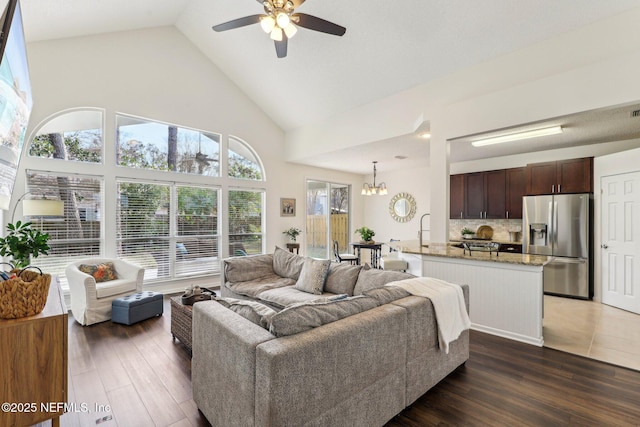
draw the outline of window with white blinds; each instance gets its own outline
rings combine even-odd
[[[177,212],[175,216],[177,224],[175,250],[175,276],[181,276],[200,274],[205,274],[219,271],[219,230],[218,211],[219,190],[214,188],[198,187],[179,185],[175,187],[177,197]]]
[[[218,188],[188,186],[171,183],[145,183],[120,180],[118,185],[117,234],[118,256],[140,265],[146,265],[145,279],[149,280],[185,276],[211,274],[219,271],[218,252],[219,231],[217,226]]]
[[[229,256],[241,256],[253,254],[258,254],[263,252],[263,231],[264,199],[264,191],[260,190],[229,190],[228,194],[229,228]]]
[[[69,174],[57,174],[31,171],[27,171],[27,186],[31,199],[51,199],[64,201],[64,218],[29,218],[35,227],[49,234],[50,238],[49,242],[50,250],[48,255],[43,255],[33,260],[34,264],[48,273],[57,275],[63,288],[67,286],[66,276],[64,271],[67,264],[77,260],[100,256],[101,252],[100,248],[103,240],[101,223],[103,184],[102,177],[81,176]]]

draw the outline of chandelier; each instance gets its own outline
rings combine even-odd
[[[376,171],[377,173],[376,167],[377,161],[373,161],[373,184],[364,183],[362,189],[361,194],[369,196],[373,194],[385,195],[388,194],[387,188],[385,183],[383,182],[377,185],[376,184]]]

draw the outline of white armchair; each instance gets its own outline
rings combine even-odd
[[[71,310],[76,321],[85,326],[111,319],[111,313],[112,301],[119,297],[141,292],[145,269],[138,266],[118,259],[93,258],[76,261],[68,265],[65,270],[69,285],[71,301]],[[117,275],[117,279],[99,282],[91,275],[83,272],[79,268],[80,264],[93,265],[98,265],[109,262],[113,263]]]

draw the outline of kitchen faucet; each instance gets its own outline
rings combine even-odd
[[[423,220],[425,216],[430,216],[430,213],[426,213],[422,215],[420,221],[420,229],[418,233],[419,239],[419,243],[421,248],[423,245]],[[431,231],[429,230],[431,229],[427,230],[425,231]]]

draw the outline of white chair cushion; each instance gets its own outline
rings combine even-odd
[[[129,291],[133,293],[136,291],[136,285],[137,283],[135,279],[118,279],[105,282],[101,282],[96,284],[96,294],[98,299],[108,297],[115,295],[124,293]]]
[[[407,270],[408,266],[407,262],[401,259],[394,257],[382,257],[380,262],[381,266],[384,270]]]

